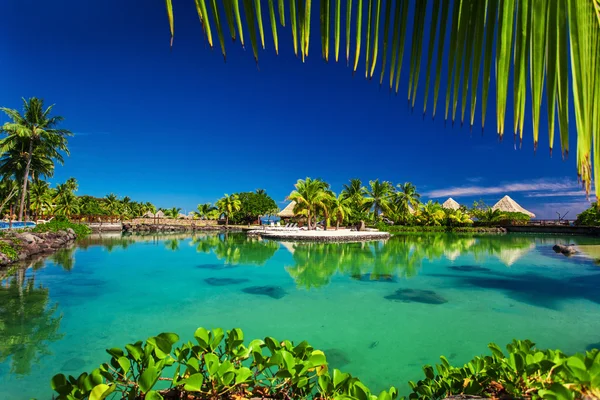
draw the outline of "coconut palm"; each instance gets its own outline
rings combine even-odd
[[[198,204],[197,209],[194,213],[195,216],[202,219],[209,219],[208,216],[211,211],[215,209],[215,207],[209,202],[210,203]]]
[[[220,214],[225,216],[226,226],[228,226],[229,218],[236,212],[240,210],[241,206],[241,202],[236,194],[231,195],[225,194],[223,198],[219,199],[216,204]]]
[[[445,213],[441,205],[437,202],[432,202],[431,200],[426,203],[421,205],[418,216],[419,220],[425,225],[430,226],[436,226],[441,225],[441,223],[445,217]]]
[[[321,2],[320,10],[311,10],[312,0],[299,2],[280,0],[277,7],[268,7],[274,48],[278,54],[279,39],[278,30],[291,25],[294,53],[304,61],[311,47],[320,42],[324,60],[344,58],[354,72],[361,63],[367,79],[378,78],[380,84],[398,92],[405,49],[410,46],[407,100],[414,109],[420,92],[424,115],[429,109],[435,118],[440,90],[445,94],[444,118],[463,123],[469,107],[467,122],[473,128],[478,105],[481,111],[481,127],[485,127],[489,93],[495,93],[497,132],[501,138],[505,132],[507,108],[509,104],[509,81],[513,81],[513,131],[522,139],[527,103],[530,98],[534,148],[537,144],[542,119],[547,117],[550,151],[554,145],[555,123],[557,118],[563,155],[569,152],[569,112],[574,111],[577,136],[577,167],[588,192],[591,188],[592,170],[592,144],[600,141],[600,92],[596,85],[600,78],[600,53],[597,49],[600,41],[600,3],[596,0],[519,0],[515,1],[481,0],[449,0],[429,2],[425,0],[386,2],[358,1],[336,2],[332,10],[331,2]],[[213,33],[216,28],[222,53],[226,55],[225,36],[228,32],[244,46],[243,30],[250,31],[249,40],[257,63],[259,46],[269,41],[269,32],[263,29],[262,2],[247,1],[242,9],[230,6],[196,7],[209,45],[213,47]],[[310,40],[314,17],[320,22],[320,40]],[[174,25],[172,0],[165,0],[173,40]],[[600,165],[593,164],[595,177],[600,177]],[[442,70],[446,75],[445,84],[441,82]],[[426,52],[427,65],[420,63]],[[251,21],[253,26],[245,25],[239,21]],[[490,81],[495,83],[495,90],[490,91]],[[542,103],[547,103],[547,112],[542,111]],[[368,22],[365,30],[363,21],[365,14]],[[256,35],[255,20],[260,28]],[[541,101],[545,90],[547,100]],[[412,32],[407,32],[407,26],[412,26]],[[600,185],[595,192],[600,196]]]
[[[111,222],[113,217],[118,214],[119,202],[118,198],[115,194],[111,193],[104,198],[104,203],[103,205],[106,210],[111,218]]]
[[[307,226],[310,231],[312,225],[312,220],[315,219],[315,228],[318,210],[322,210],[326,207],[326,203],[330,197],[330,193],[328,191],[330,185],[319,179],[312,179],[308,177],[305,180],[299,179],[295,185],[295,190],[292,191],[288,197],[289,200],[295,202],[294,213],[296,215],[304,215],[307,219]]]
[[[337,198],[334,194],[330,200],[330,208],[331,214],[334,218],[336,223],[336,230],[339,229],[340,222],[343,222],[347,215],[351,213],[350,203],[351,199],[345,198],[341,193]]]
[[[454,225],[459,226],[466,225],[474,223],[473,222],[468,214],[459,209],[457,210],[448,209],[444,209],[445,214],[446,212],[446,217],[449,225]]]
[[[393,201],[397,212],[402,219],[406,220],[411,213],[411,209],[416,210],[420,203],[420,194],[417,193],[415,185],[409,182],[397,185],[397,189],[393,195]]]
[[[391,197],[393,190],[392,184],[386,181],[380,181],[377,179],[369,182],[369,187],[366,192],[367,196],[365,199],[365,204],[368,209],[372,209],[375,222],[379,219],[381,212],[389,212]]]
[[[27,100],[23,99],[24,111],[22,116],[17,110],[6,108],[0,108],[12,121],[4,124],[0,130],[9,136],[0,141],[0,153],[18,149],[25,155],[22,187],[18,218],[20,222],[23,217],[27,188],[34,151],[41,151],[49,158],[62,164],[63,160],[62,153],[69,154],[67,146],[67,137],[73,135],[69,130],[57,128],[58,124],[64,119],[60,116],[50,116],[53,106],[45,108],[43,100],[34,98]]]
[[[78,198],[71,192],[65,192],[56,198],[56,203],[55,214],[64,216],[70,220],[71,216],[79,213],[79,205]]]
[[[30,188],[29,195],[29,208],[33,211],[35,216],[38,217],[40,216],[42,211],[51,209],[52,205],[52,194],[49,187],[48,183],[44,181],[37,180],[32,183]]]

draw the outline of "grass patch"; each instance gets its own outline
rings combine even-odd
[[[64,231],[70,228],[74,231],[78,238],[84,237],[88,235],[92,232],[90,228],[86,225],[82,224],[77,224],[67,221],[60,221],[54,220],[52,221],[38,225],[34,228],[33,228],[32,232],[38,233],[47,232],[53,232]]]

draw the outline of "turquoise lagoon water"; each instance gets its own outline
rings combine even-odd
[[[584,257],[567,258],[552,251],[554,243],[593,243],[598,240],[577,237],[411,235],[394,237],[386,242],[343,244],[303,244],[253,240],[242,234],[184,236],[143,236],[90,238],[75,247],[0,276],[0,385],[3,399],[50,398],[49,379],[57,372],[77,375],[109,359],[104,350],[166,331],[177,332],[187,341],[198,326],[244,329],[247,339],[269,336],[297,341],[306,339],[315,347],[325,350],[331,364],[359,377],[375,391],[394,385],[407,394],[407,381],[421,378],[421,365],[436,362],[442,353],[455,363],[463,363],[474,355],[485,353],[490,340],[503,345],[515,338],[529,338],[544,347],[559,347],[568,352],[582,351],[600,342],[600,267]]]

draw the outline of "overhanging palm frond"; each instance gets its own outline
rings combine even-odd
[[[495,64],[496,122],[498,135],[505,135],[506,112],[509,101],[509,80],[513,80],[513,133],[522,140],[527,101],[531,103],[534,148],[537,146],[541,121],[545,113],[547,118],[550,152],[554,146],[555,124],[557,119],[563,156],[569,152],[569,98],[572,94],[577,136],[577,171],[588,193],[591,187],[593,165],[595,180],[600,179],[600,0],[412,0],[349,0],[344,4],[339,0],[321,0],[319,10],[322,57],[329,61],[330,41],[333,37],[335,57],[337,62],[341,37],[346,34],[346,60],[355,72],[361,59],[365,61],[365,74],[370,80],[378,67],[380,82],[388,75],[390,90],[398,91],[405,47],[408,16],[412,10],[413,29],[410,38],[410,65],[408,77],[408,101],[415,108],[419,91],[422,55],[427,55],[423,109],[425,114],[432,89],[433,117],[436,113],[443,66],[446,66],[445,118],[463,123],[467,107],[470,111],[469,122],[473,128],[478,103],[480,104],[482,129],[485,124],[492,69]],[[242,12],[238,0],[210,1],[211,8],[206,6],[206,0],[194,0],[209,46],[213,46],[211,29],[215,26],[224,57],[226,53],[222,24],[227,21],[230,36],[244,44],[243,28],[248,31],[254,55],[257,61],[259,42],[265,48],[261,1],[244,0]],[[313,2],[309,0],[278,0],[279,23],[284,28],[287,12],[291,27],[294,52],[304,60],[309,51]],[[274,45],[278,53],[279,45],[273,1],[269,1],[268,8]],[[171,36],[174,32],[172,0],[166,0]],[[547,110],[541,110],[545,90]],[[241,13],[245,15],[246,27],[241,22]],[[340,28],[345,17],[345,32]],[[600,185],[596,185],[597,196],[600,195]],[[457,118],[459,100],[461,112]]]

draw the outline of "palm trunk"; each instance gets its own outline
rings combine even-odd
[[[228,226],[229,218],[227,214],[226,217],[226,222],[225,226],[227,227]]]
[[[33,140],[30,140],[29,147],[28,157],[24,175],[23,187],[21,197],[20,206],[19,210],[18,221],[22,221],[26,196],[27,192],[27,186],[32,156],[33,148]]]
[[[307,226],[308,230],[311,230],[311,217],[310,210],[308,210],[307,217]]]
[[[340,222],[339,217],[336,222],[336,230],[340,229],[339,228]]]

